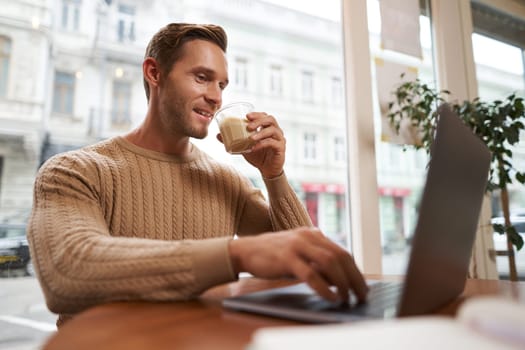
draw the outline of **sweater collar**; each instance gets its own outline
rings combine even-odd
[[[191,152],[187,155],[183,156],[166,154],[146,149],[138,146],[128,141],[122,136],[117,136],[115,139],[119,146],[131,152],[146,158],[169,162],[184,163],[190,162],[196,159],[200,156],[201,152],[192,142],[191,145]]]

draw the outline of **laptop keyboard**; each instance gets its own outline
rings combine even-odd
[[[368,316],[381,318],[388,317],[392,317],[396,315],[397,307],[403,284],[399,282],[372,281],[368,284],[370,289],[368,294],[366,303],[357,303],[354,295],[352,295],[348,303],[343,303],[336,305],[332,304],[327,308],[324,311],[339,313],[347,313],[358,316]]]
[[[392,318],[396,316],[403,283],[398,281],[388,282],[390,281],[367,280],[369,290],[366,303],[358,303],[353,295],[347,303],[335,303],[327,301],[316,294],[303,282],[295,285],[263,291],[227,299],[222,304],[229,308],[309,322],[342,322],[366,319],[377,319]]]

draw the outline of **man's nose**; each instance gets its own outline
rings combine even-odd
[[[208,102],[213,104],[217,107],[221,105],[222,99],[222,90],[218,84],[210,84],[206,92],[206,96],[205,97],[208,101]]]

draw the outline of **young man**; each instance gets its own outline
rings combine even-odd
[[[245,271],[262,278],[294,276],[310,285],[318,293],[329,300],[346,299],[351,288],[361,300],[365,298],[367,287],[351,256],[313,227],[306,212],[289,185],[283,170],[285,158],[285,138],[275,118],[265,113],[254,112],[248,115],[250,130],[260,130],[252,136],[256,143],[250,153],[244,154],[245,159],[261,172],[269,195],[269,205],[247,179],[231,168],[216,162],[192,144],[190,138],[205,138],[215,111],[222,105],[222,92],[228,84],[226,53],[227,39],[222,27],[211,25],[170,24],[156,33],[148,46],[143,64],[144,82],[149,110],[142,125],[125,136],[113,138],[85,148],[53,157],[42,166],[35,182],[34,203],[28,234],[34,264],[50,310],[62,314],[73,314],[94,305],[117,300],[182,300],[194,297],[212,286],[236,280],[239,272]],[[234,233],[241,238],[233,240]]]

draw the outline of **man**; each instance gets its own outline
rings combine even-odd
[[[241,271],[265,278],[293,276],[307,283],[320,295],[330,300],[346,299],[350,289],[361,299],[365,298],[367,287],[351,256],[312,227],[307,214],[288,183],[283,168],[285,157],[285,138],[275,118],[265,113],[254,112],[248,115],[250,130],[260,130],[252,136],[256,144],[244,158],[261,172],[269,195],[269,205],[247,179],[231,168],[216,162],[191,143],[190,138],[205,138],[215,111],[222,105],[222,92],[228,84],[226,53],[227,39],[222,28],[212,25],[169,24],[156,34],[148,46],[143,64],[144,82],[149,109],[142,125],[122,137],[116,137],[82,149],[53,157],[42,166],[35,182],[34,203],[28,234],[34,264],[50,311],[62,314],[73,314],[94,305],[115,300],[182,300],[194,297],[212,286],[236,280]],[[241,238],[233,240],[234,233]]]

